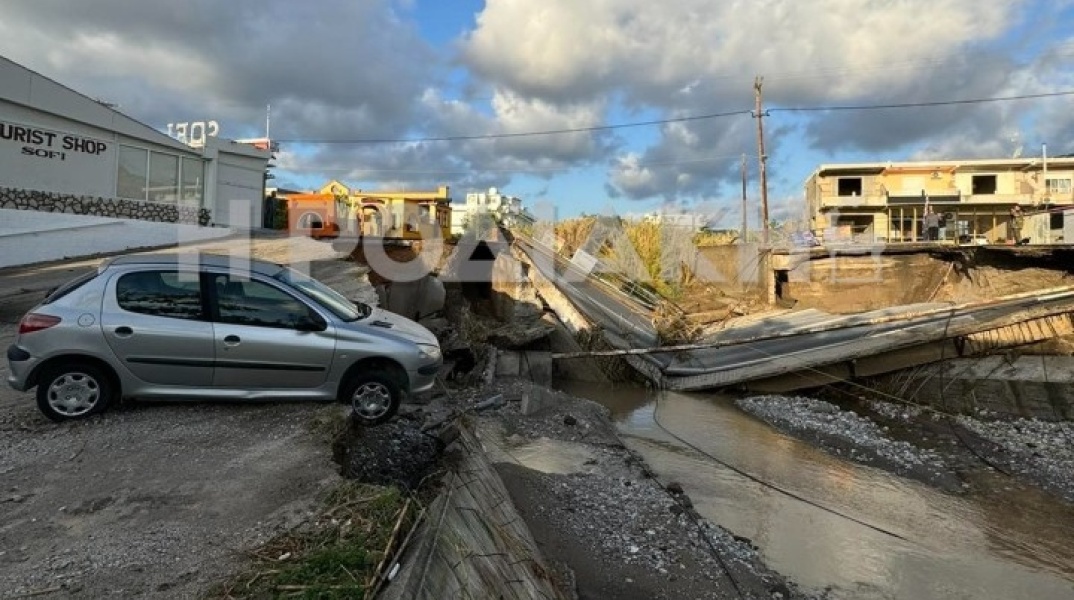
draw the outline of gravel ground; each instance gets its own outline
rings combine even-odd
[[[963,491],[963,484],[952,466],[936,450],[915,446],[908,442],[894,439],[886,430],[869,419],[825,401],[806,397],[770,395],[744,398],[736,401],[739,407],[784,431],[809,441],[840,457],[887,470],[902,476],[918,480],[951,492]]]
[[[872,400],[862,402],[857,413],[818,399],[781,396],[758,396],[737,401],[743,409],[787,432],[816,444],[835,454],[925,482],[951,492],[969,491],[966,473],[982,470],[996,470],[1047,490],[1074,503],[1074,423],[1045,421],[1033,419],[997,419],[996,415],[960,416],[954,419],[911,405]]]
[[[520,414],[521,399],[531,384],[508,381],[477,391],[457,395],[455,400],[466,405],[502,394],[503,405],[480,413],[479,430],[495,460],[501,460],[497,467],[544,555],[567,573],[563,580],[573,581],[578,598],[656,599],[689,598],[807,598],[779,575],[765,568],[752,545],[701,519],[678,485],[658,482],[641,458],[626,448],[619,439],[605,409],[597,404],[555,392],[553,406],[530,416]],[[526,466],[527,460],[518,461],[513,454],[536,442],[547,452],[577,457],[574,473],[543,472]]]
[[[958,424],[989,442],[990,446],[981,450],[990,454],[987,460],[1006,472],[1033,482],[1059,495],[1070,502],[1074,502],[1074,422],[1051,422],[1027,419],[1012,421],[984,421],[968,417],[959,417]]]
[[[1054,493],[1069,502],[1074,502],[1074,423],[1046,421],[1035,419],[1012,419],[985,412],[975,416],[959,416],[953,419],[913,406],[873,400],[864,404],[865,410],[897,428],[910,430],[910,436],[932,440],[947,462],[962,471],[987,469],[998,471]]]
[[[338,407],[320,404],[166,404],[128,403],[85,421],[56,425],[39,414],[31,393],[17,392],[6,387],[7,361],[0,361],[0,598],[35,597],[62,598],[197,598],[243,563],[245,551],[308,518],[323,490],[339,479],[328,443],[311,432],[310,423]],[[0,348],[7,348],[14,336],[14,322],[43,296],[43,291],[97,264],[96,260],[0,272]],[[330,246],[308,240],[271,239],[253,241],[255,256],[276,260],[313,261],[339,256]],[[369,286],[363,279],[343,277],[336,261],[327,261],[329,272],[355,289]],[[203,246],[221,252],[250,247],[247,240],[231,240]]]
[[[337,477],[327,446],[313,437],[306,425],[323,405],[144,405],[115,410],[81,423],[56,426],[39,415],[27,395],[0,391],[0,599],[51,591],[54,597],[126,597],[195,598],[241,563],[243,552],[308,517],[321,490]]]

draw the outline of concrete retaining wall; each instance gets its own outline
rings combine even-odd
[[[978,359],[957,359],[927,366],[914,371],[912,376],[896,375],[881,379],[881,389],[894,393],[904,393],[907,398],[952,413],[973,414],[983,410],[1005,417],[1020,417],[1050,420],[1074,420],[1074,357],[1060,356],[1022,356],[1010,359],[1005,356],[990,356]]]
[[[0,268],[5,268],[142,249],[178,245],[216,239],[235,235],[235,230],[217,227],[203,227],[193,224],[154,222],[143,220],[111,218],[60,213],[51,213],[26,210],[0,209]]]
[[[475,436],[464,428],[452,451],[456,453],[457,462],[445,478],[444,489],[429,507],[410,548],[404,555],[399,572],[381,596],[390,600],[440,600],[444,598],[494,598],[506,600],[565,599],[550,579],[550,573],[525,522],[517,511],[504,485]]]

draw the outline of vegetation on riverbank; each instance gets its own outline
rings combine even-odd
[[[317,515],[297,528],[277,536],[248,554],[251,562],[247,568],[210,593],[209,598],[244,599],[272,597],[334,599],[372,597],[376,590],[401,539],[416,521],[419,512],[415,503],[396,487],[368,485],[344,480],[327,494]]]

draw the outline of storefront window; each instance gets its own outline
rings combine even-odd
[[[202,160],[183,157],[182,163],[180,203],[184,205],[199,207],[202,205],[204,178],[204,163]]]
[[[150,158],[149,181],[149,193],[148,200],[153,202],[170,203],[176,203],[178,196],[179,170],[179,156],[151,152]]]
[[[147,150],[120,145],[119,150],[117,181],[117,196],[121,198],[146,200],[146,188],[148,161],[148,154]]]

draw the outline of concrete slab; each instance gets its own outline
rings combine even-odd
[[[904,375],[895,374],[880,381],[892,391],[903,389],[913,390],[913,400],[950,412],[972,414],[982,410],[1010,417],[1037,418],[1049,420],[1074,420],[1074,357],[1037,355],[1033,356],[996,355],[977,359],[959,359],[922,367],[909,379]]]
[[[539,385],[534,385],[529,387],[523,393],[520,408],[521,413],[526,416],[532,415],[556,406],[559,402],[554,392],[543,386]]]
[[[532,351],[524,351],[523,356],[522,375],[535,383],[542,385],[551,385],[553,380],[553,363],[550,352]]]
[[[557,380],[578,381],[600,383],[610,381],[595,358],[579,358],[574,359],[556,360],[553,365],[553,377]],[[549,313],[542,316],[542,322],[552,325],[553,329],[548,338],[550,349],[553,353],[573,353],[585,351],[556,315]]]
[[[415,281],[401,282],[394,282],[389,286],[385,286],[382,291],[378,291],[383,307],[387,310],[414,320],[419,320],[424,317],[441,313],[444,308],[446,293],[443,283],[435,277],[430,275]]]
[[[497,377],[517,377],[521,374],[522,356],[520,352],[504,350],[497,353],[497,361],[495,367],[495,373]]]

